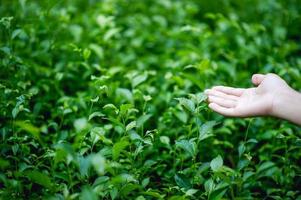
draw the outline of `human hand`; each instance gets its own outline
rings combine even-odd
[[[285,81],[275,74],[269,74],[265,75],[261,74],[254,74],[252,77],[252,83],[258,87],[244,89],[242,88],[236,88],[221,86],[216,86],[211,89],[204,91],[208,96],[209,106],[211,109],[221,114],[226,116],[237,117],[249,117],[253,116],[274,115],[278,115],[275,112],[275,105],[276,99],[280,97],[283,94],[288,93],[292,90]]]

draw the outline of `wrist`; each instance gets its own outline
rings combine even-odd
[[[300,124],[301,122],[301,105],[300,107],[301,101],[301,93],[300,93],[296,91],[291,88],[288,88],[283,90],[276,93],[273,98],[272,107],[270,115],[276,117],[289,120],[298,124]]]

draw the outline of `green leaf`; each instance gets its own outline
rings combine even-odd
[[[185,123],[187,123],[188,119],[188,114],[186,112],[180,111],[174,111],[175,116],[182,122]]]
[[[116,199],[116,198],[118,195],[118,189],[115,187],[113,187],[110,192],[110,195],[112,200]]]
[[[146,195],[153,197],[155,197],[157,199],[163,199],[165,195],[162,195],[158,192],[160,191],[150,190],[149,190],[145,192],[140,193]]]
[[[117,184],[121,184],[133,182],[134,183],[138,183],[138,182],[134,177],[133,175],[125,173],[121,174],[120,174],[112,178],[112,183]]]
[[[191,189],[192,187],[192,185],[189,179],[185,177],[184,176],[184,175],[177,174],[176,173],[174,177],[175,181],[179,187],[187,189]]]
[[[139,195],[141,196],[139,196],[134,200],[146,200],[143,196]]]
[[[139,128],[144,124],[146,124],[144,123],[150,119],[152,115],[151,114],[147,114],[145,115],[140,116],[137,120],[137,127]]]
[[[98,58],[102,59],[104,56],[104,52],[102,47],[97,44],[90,44],[89,47],[97,56]]]
[[[84,49],[83,54],[83,58],[86,60],[88,60],[91,54],[91,50],[88,49]]]
[[[120,111],[118,109],[115,105],[111,104],[106,104],[106,105],[102,107],[105,109],[109,109],[114,110],[116,114]]]
[[[105,116],[103,113],[99,112],[92,112],[94,113],[90,114],[88,119],[89,121],[95,117],[101,117]]]
[[[196,143],[192,140],[179,140],[181,141],[176,141],[176,146],[182,149],[192,157],[194,157],[196,154]]]
[[[245,143],[255,143],[255,144],[259,142],[255,139],[253,138],[252,138],[250,139]]]
[[[211,161],[210,164],[211,169],[215,172],[220,170],[223,165],[223,160],[221,156],[219,155]]]
[[[187,196],[192,196],[199,191],[196,189],[190,189],[186,191],[185,194]]]
[[[170,140],[168,136],[160,136],[160,142],[167,145],[168,147],[170,144]]]
[[[111,28],[113,29],[109,29],[105,34],[103,38],[105,42],[106,41],[110,40],[113,36],[117,35],[120,31],[120,29],[118,28]]]
[[[211,132],[213,127],[216,123],[215,121],[209,121],[205,123],[199,128],[199,136],[198,140],[201,141],[207,138],[212,136],[213,135],[209,133]]]
[[[132,110],[133,106],[132,104],[122,104],[120,107],[120,114],[122,115],[126,115],[130,110],[131,108]]]
[[[176,100],[178,100],[181,105],[185,107],[188,111],[193,112],[195,111],[195,105],[193,101],[189,99],[185,98],[176,98]]]
[[[143,141],[142,137],[138,134],[135,132],[131,132],[130,135],[130,139],[134,141],[136,140],[139,141]]]
[[[147,80],[148,75],[146,74],[143,74],[135,76],[132,80],[132,87],[134,88],[140,84]]]
[[[91,161],[90,157],[86,157],[80,156],[78,159],[79,168],[81,176],[83,177],[87,177],[88,175],[88,171],[90,167],[91,163]]]
[[[12,34],[11,38],[12,40],[16,37],[21,33],[24,31],[21,29],[17,29],[13,31]]]
[[[245,171],[242,178],[245,183],[250,177],[254,176],[255,173],[250,171],[246,171],[246,173]]]
[[[90,100],[90,101],[94,103],[98,102],[99,98],[99,96],[98,96],[94,98]]]
[[[199,69],[201,73],[205,70],[210,67],[210,60],[209,59],[205,59],[203,60],[199,63],[197,67],[198,69],[198,71]]]
[[[136,121],[133,121],[129,123],[126,127],[126,132],[127,132],[137,126],[136,123]]]
[[[53,188],[52,187],[52,183],[50,178],[47,174],[39,172],[39,171],[34,170],[32,171],[27,171],[25,172],[25,176],[26,176],[32,181],[49,189]]]
[[[102,141],[106,144],[111,144],[112,142],[111,140],[105,137],[105,129],[101,127],[95,127],[91,129],[90,133],[91,139],[93,143],[94,146],[98,141]]]
[[[2,158],[0,158],[0,169],[4,169],[9,166],[9,161],[6,160]]]
[[[150,180],[149,176],[148,178],[144,178],[141,183],[141,184],[144,188],[149,184]]]
[[[114,144],[112,151],[112,156],[114,160],[117,160],[119,158],[121,151],[125,149],[128,145],[129,147],[129,142],[127,140],[123,139],[120,139],[122,140]]]
[[[97,154],[92,155],[91,162],[94,168],[98,175],[103,175],[105,172],[105,158],[99,153]]]
[[[15,125],[19,127],[23,130],[29,133],[36,139],[41,143],[43,143],[40,137],[40,129],[36,127],[30,123],[28,123],[24,121],[17,121],[16,120]]]
[[[199,89],[203,90],[204,88],[204,83],[202,82],[201,81],[198,77],[197,79],[196,76],[191,74],[183,73],[183,76],[189,80],[197,86],[198,86]]]
[[[133,103],[133,95],[131,91],[125,88],[119,88],[116,90],[116,94],[120,99],[125,100],[129,101],[127,102]]]
[[[257,172],[258,173],[273,167],[276,165],[272,162],[270,161],[266,161],[264,162],[258,167]]]
[[[12,111],[12,115],[14,119],[16,118],[19,112],[19,106],[15,106],[17,107],[14,107]]]
[[[280,173],[280,169],[275,165],[276,164],[270,161],[266,161],[262,163],[258,168],[256,172],[257,174],[257,176],[262,177],[266,176],[267,177],[271,177],[276,176],[276,174]]]
[[[211,200],[218,200],[222,199],[222,198],[226,192],[229,186],[229,184],[225,182],[221,182],[215,186],[213,191],[210,192],[209,197],[208,199]]]
[[[214,190],[215,186],[215,185],[212,179],[211,178],[207,180],[204,184],[205,191],[209,194]]]
[[[224,196],[227,191],[227,187],[226,189],[222,189],[213,191],[209,196],[209,198],[207,199],[212,200],[221,200],[223,196]]]
[[[195,104],[199,104],[206,100],[207,98],[207,96],[203,93],[199,93],[195,94],[189,94],[189,97],[193,100]]]
[[[127,184],[123,187],[122,188],[120,191],[120,195],[124,197],[126,197],[135,190],[137,190],[141,188],[141,186],[137,184],[130,183],[128,184]]]
[[[73,124],[77,132],[79,132],[83,130],[87,127],[88,123],[86,118],[78,118],[80,119],[76,119]]]
[[[79,200],[98,200],[98,198],[96,194],[89,186],[84,186],[86,187],[83,187],[81,194],[80,192]]]
[[[241,157],[243,153],[244,153],[246,148],[244,143],[241,143],[238,148],[239,157]]]
[[[53,146],[56,150],[55,155],[55,161],[56,163],[60,161],[65,161],[68,165],[71,161],[76,160],[77,157],[75,152],[72,146],[68,143],[59,143]]]

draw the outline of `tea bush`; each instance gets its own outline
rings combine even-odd
[[[29,1],[23,0],[16,1],[0,0],[0,9],[0,121],[1,145],[0,169],[0,191],[1,199],[149,199],[207,199],[211,200],[224,199],[301,199],[301,172],[300,163],[301,149],[301,128],[287,122],[270,118],[257,118],[241,119],[225,118],[209,110],[203,90],[214,85],[226,85],[251,88],[250,76],[254,73],[277,73],[296,89],[301,89],[301,60],[300,56],[301,4],[299,0],[206,1],[192,0],[102,0]]]

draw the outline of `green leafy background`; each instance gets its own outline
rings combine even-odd
[[[237,119],[225,118],[209,110],[206,103],[206,96],[202,93],[205,89],[218,84],[242,87],[251,87],[250,77],[254,73],[278,73],[295,89],[301,88],[301,45],[300,41],[301,19],[301,2],[297,0],[247,0],[243,1],[163,0],[64,0],[58,1],[10,0],[0,0],[0,177],[0,199],[169,199],[173,200],[190,199],[301,199],[300,189],[301,181],[300,157],[301,151],[300,128],[288,122],[269,118]]]

